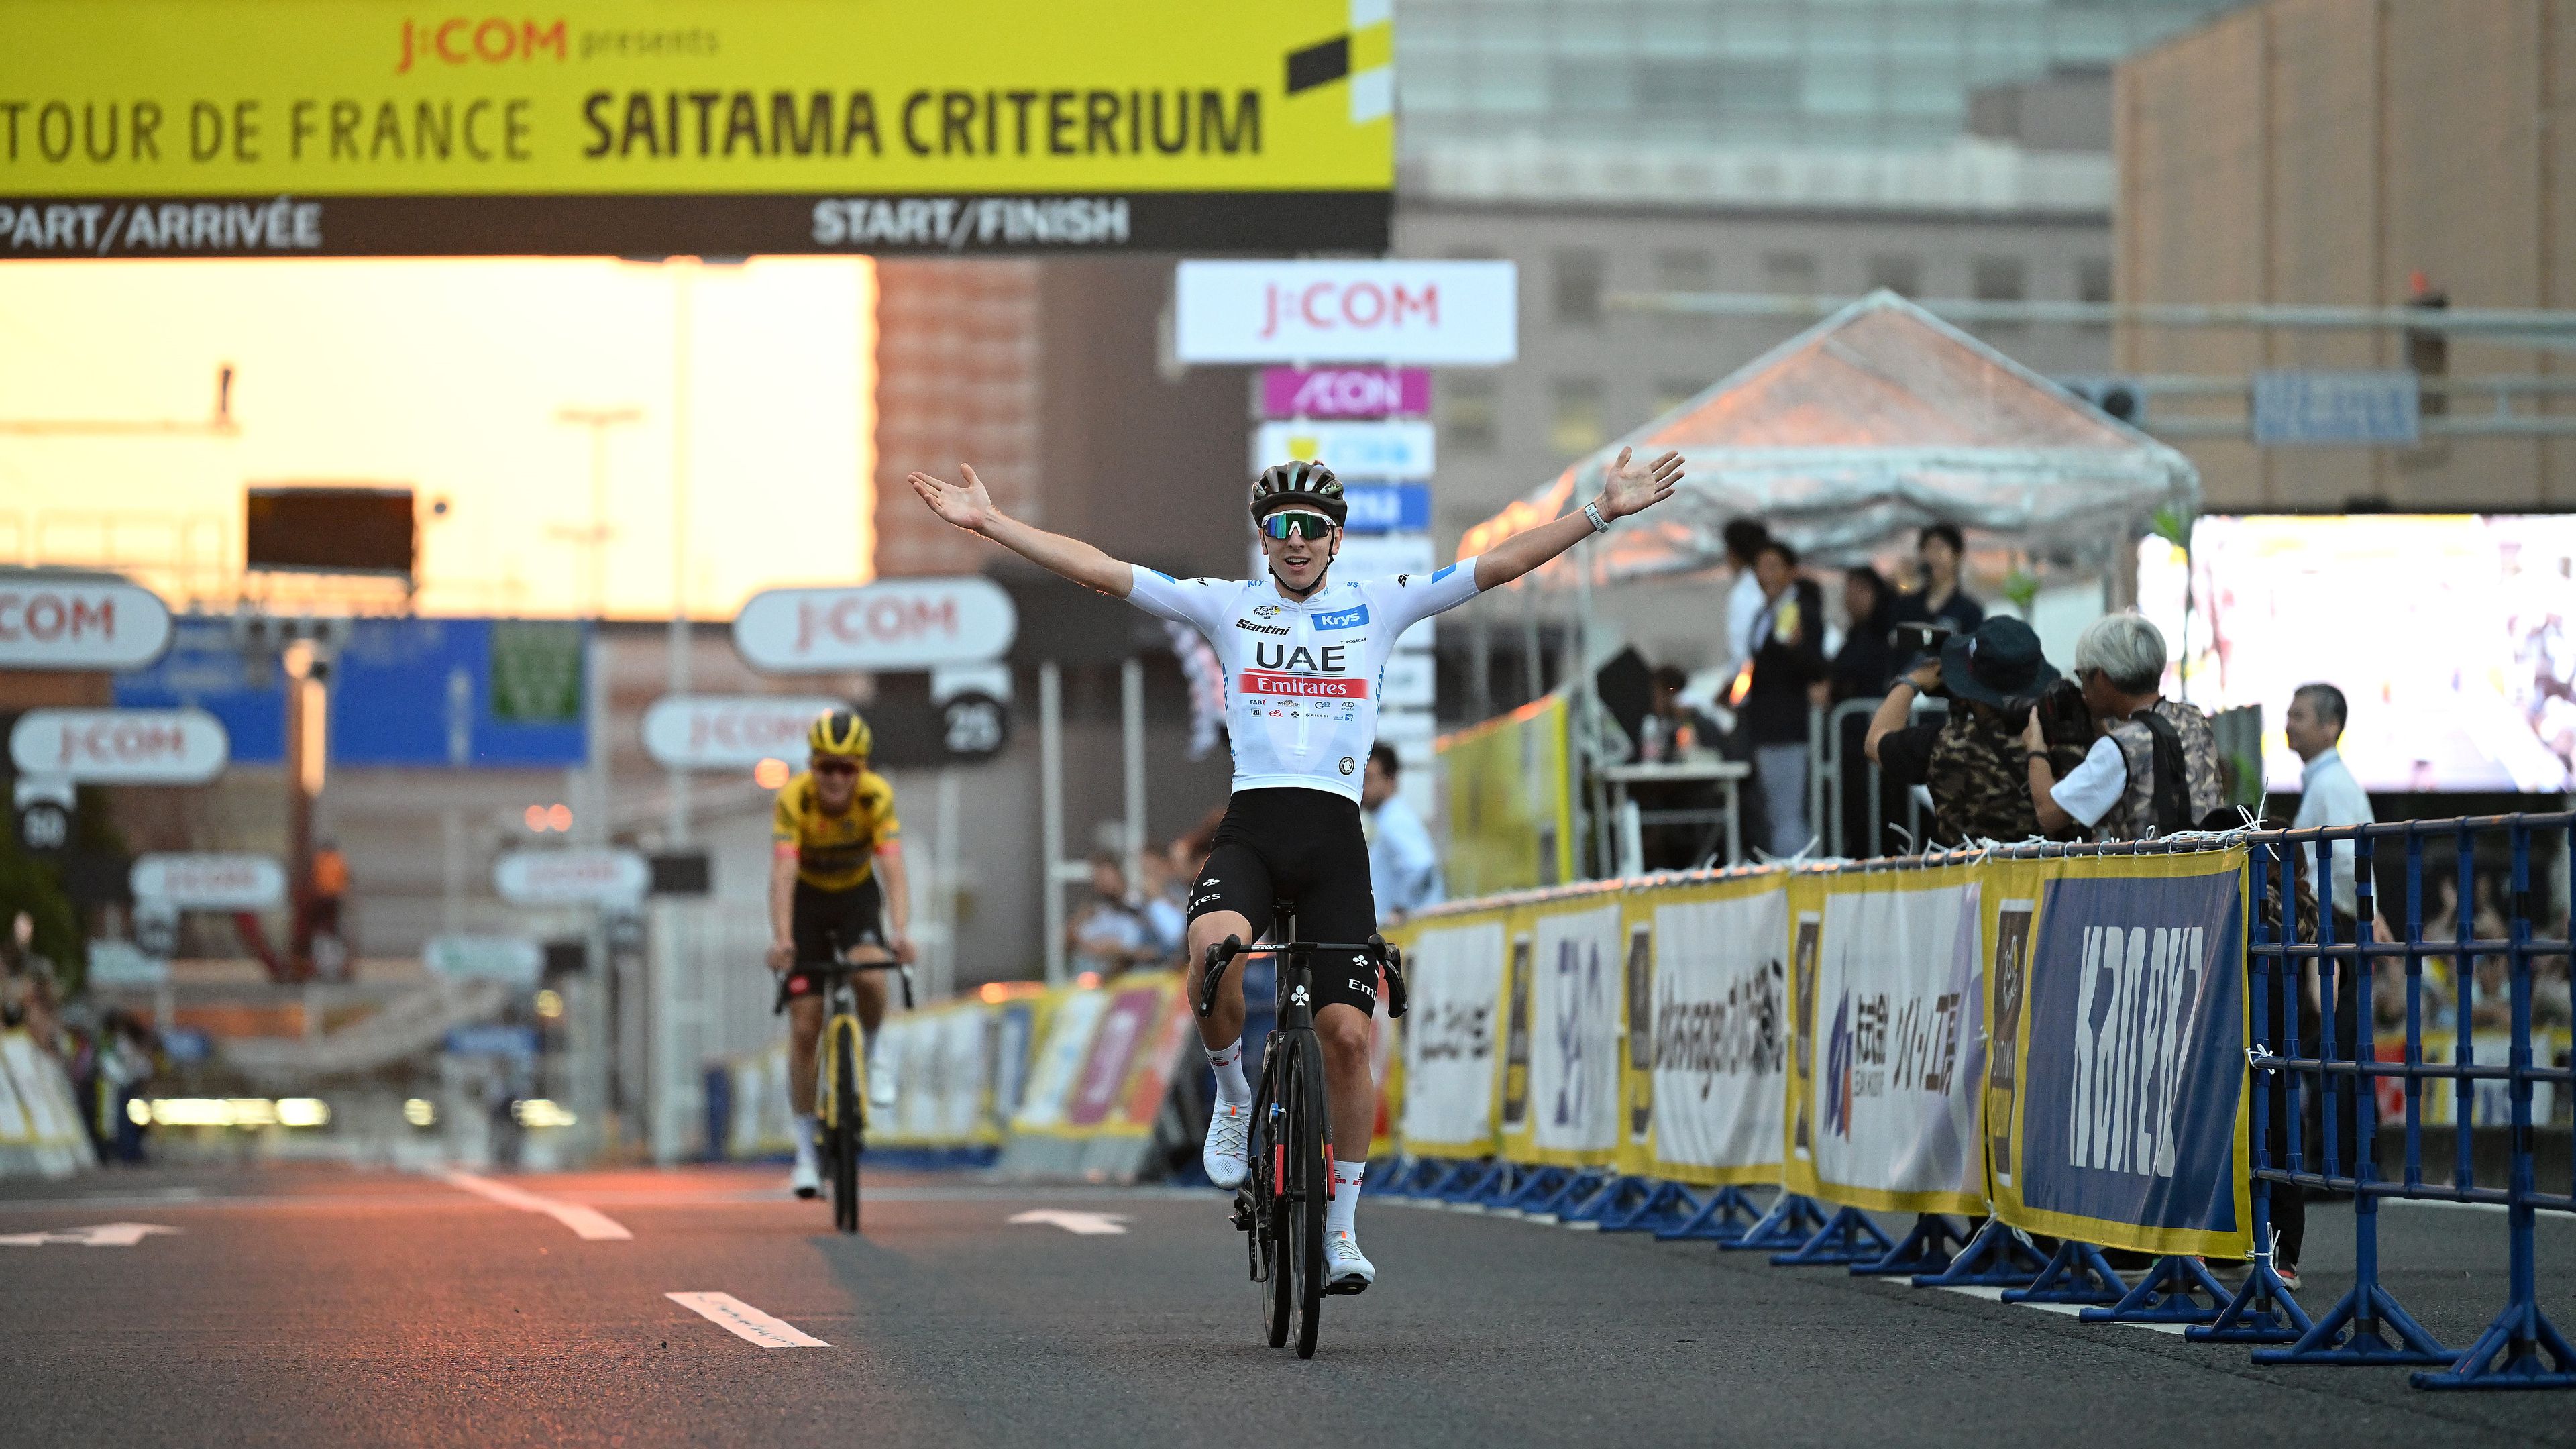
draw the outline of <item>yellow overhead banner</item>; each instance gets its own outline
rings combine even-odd
[[[1383,249],[1393,168],[1391,26],[1386,0],[1276,0],[1256,7],[1161,0],[1097,6],[990,0],[895,4],[882,0],[600,0],[505,12],[354,0],[0,0],[0,256],[922,251]]]

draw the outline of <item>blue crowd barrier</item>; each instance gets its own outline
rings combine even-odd
[[[2536,1175],[2534,1085],[2576,1090],[2576,1071],[2535,1056],[2534,962],[2571,955],[2568,921],[2534,893],[2535,844],[2560,846],[2569,901],[2576,901],[2576,812],[2289,831],[2249,831],[2102,847],[2036,847],[2039,851],[2186,852],[2221,844],[2249,846],[2253,914],[2248,922],[2246,991],[2253,1259],[2233,1293],[2196,1257],[2169,1253],[2127,1280],[2098,1245],[2062,1238],[2044,1255],[2022,1231],[1990,1218],[1963,1241],[1949,1217],[1922,1213],[1903,1241],[1891,1241],[1866,1214],[1781,1190],[1761,1209],[1744,1187],[1703,1188],[1636,1175],[1515,1163],[1501,1158],[1399,1160],[1380,1193],[1653,1235],[1660,1241],[1715,1241],[1722,1250],[1764,1251],[1780,1266],[1843,1266],[1852,1274],[1906,1276],[1915,1287],[2001,1288],[2005,1302],[2077,1306],[2082,1321],[2182,1325],[2189,1341],[2250,1344],[2260,1364],[2416,1366],[2410,1382],[2422,1389],[2576,1387],[2576,1353],[2538,1304],[2534,1235],[2538,1211],[2576,1212],[2576,1181],[2546,1192]],[[2506,1304],[2467,1348],[2446,1347],[2416,1321],[2380,1279],[2377,1212],[2386,1197],[2502,1207],[2507,1225]],[[2354,1285],[2336,1305],[2312,1320],[2275,1267],[2275,1195],[2312,1189],[2351,1196],[2355,1225]],[[2510,1043],[2504,1063],[2478,1061],[2470,1027],[2472,962],[2484,956],[2506,964]],[[2471,1136],[2481,1083],[2503,1088],[2508,1128],[2503,1186],[2477,1182]],[[2426,845],[2438,840],[2454,851],[2458,922],[2447,937],[2426,938]],[[2405,971],[2404,1048],[2393,1061],[2376,1047],[2373,968],[2392,959]],[[2507,864],[2503,938],[2474,933],[2477,846],[2500,841]],[[2456,1028],[2447,1060],[2427,1057],[2426,958],[2454,963]],[[2403,852],[2404,905],[2385,942],[2375,935],[2378,847],[2393,840]],[[2424,1138],[2428,1085],[2448,1084],[2454,1127],[2451,1158],[2427,1175]],[[2379,1080],[2401,1084],[2403,1172],[2392,1180],[2380,1170]],[[2354,900],[2336,900],[2331,853],[2342,842],[2354,847]],[[2321,977],[2313,1042],[2301,1033],[2303,977],[2313,967]],[[2303,930],[2302,888],[2313,891],[2314,927]],[[2321,1131],[2307,1131],[2301,1097],[2312,1098]]]

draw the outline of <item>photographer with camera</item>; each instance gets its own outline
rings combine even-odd
[[[1898,647],[1934,654],[1894,683],[1870,724],[1864,749],[1896,786],[1925,785],[1935,804],[1930,844],[1955,847],[1979,839],[2018,841],[2041,833],[2023,773],[2024,747],[2018,738],[2024,718],[2035,718],[2034,703],[2060,676],[2045,660],[2036,634],[2021,620],[1996,616],[1959,635],[1930,624],[1899,625]],[[1952,705],[1945,720],[1908,724],[1916,696],[1948,696]]]
[[[2160,695],[2167,650],[2161,633],[2145,618],[2128,612],[2096,619],[2078,638],[2074,674],[2099,735],[2078,766],[2060,776],[2036,717],[2024,732],[2028,794],[2043,829],[2082,826],[2097,841],[2142,839],[2200,827],[2225,801],[2213,728],[2203,711]]]

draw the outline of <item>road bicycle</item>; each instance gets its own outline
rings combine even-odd
[[[825,941],[834,953],[832,960],[798,965],[795,971],[819,978],[827,1010],[817,1047],[817,1144],[830,1187],[835,1229],[855,1234],[860,1228],[860,1158],[864,1150],[864,1036],[859,1015],[855,979],[863,971],[893,971],[899,976],[905,1010],[914,1008],[913,972],[880,946],[864,945],[844,951],[828,932]],[[776,1010],[785,1008],[787,977],[782,976]]]
[[[1248,1177],[1236,1190],[1233,1225],[1248,1234],[1249,1277],[1261,1287],[1261,1319],[1269,1345],[1283,1346],[1294,1327],[1297,1356],[1310,1359],[1315,1352],[1322,1298],[1329,1292],[1357,1293],[1366,1285],[1337,1289],[1325,1283],[1323,1223],[1333,1189],[1333,1154],[1328,1089],[1313,1014],[1312,962],[1316,952],[1357,953],[1382,970],[1390,1016],[1400,1019],[1407,1011],[1400,952],[1374,933],[1366,943],[1298,942],[1293,908],[1283,902],[1274,908],[1273,944],[1246,946],[1235,936],[1209,947],[1196,1009],[1203,1019],[1213,1010],[1216,990],[1227,966],[1240,957],[1269,954],[1278,962],[1276,1027],[1267,1037],[1250,1120]]]

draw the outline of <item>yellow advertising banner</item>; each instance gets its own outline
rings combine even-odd
[[[1391,22],[1384,6],[1345,0],[1283,0],[1252,7],[1160,0],[1079,7],[1022,0],[577,0],[525,10],[445,9],[381,0],[0,0],[0,256],[77,256],[1172,250],[1383,250],[1393,172]]]
[[[1435,743],[1448,801],[1444,872],[1452,894],[1463,897],[1553,885],[1573,879],[1574,857],[1571,774],[1568,764],[1569,705],[1565,695],[1553,694],[1507,714],[1440,737]]]
[[[1623,925],[1621,895],[1615,886],[1568,892],[1515,913],[1502,1127],[1504,1153],[1516,1161],[1562,1166],[1602,1166],[1614,1162],[1620,1141]]]

